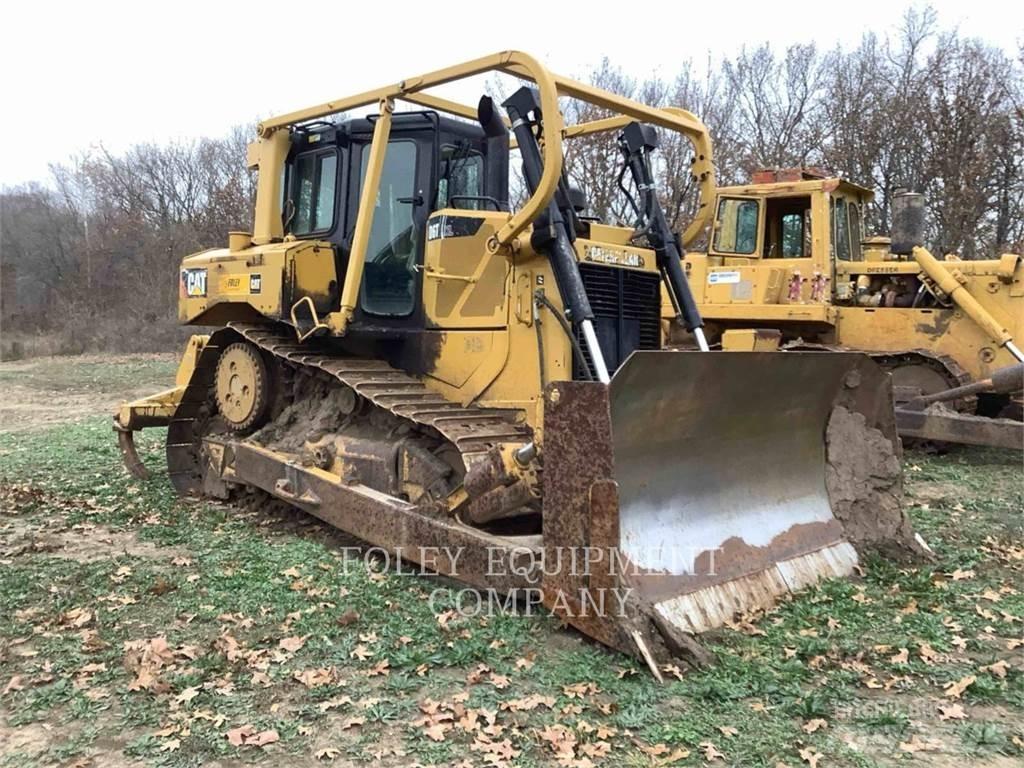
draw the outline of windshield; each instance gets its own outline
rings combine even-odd
[[[396,140],[389,143],[386,150],[367,249],[361,293],[361,307],[367,312],[380,315],[401,316],[410,314],[414,307],[416,239],[413,204],[416,182],[416,143],[406,140]],[[362,153],[360,186],[365,179],[370,153],[367,145]]]
[[[755,200],[730,198],[720,200],[718,212],[718,226],[714,241],[714,250],[721,252],[744,254],[753,254],[756,248],[759,211],[759,202]]]

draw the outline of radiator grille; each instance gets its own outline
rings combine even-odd
[[[660,345],[660,278],[658,274],[591,264],[581,263],[579,268],[590,303],[595,315],[594,326],[610,374],[636,349],[658,349]],[[589,367],[592,362],[581,335],[576,331]],[[585,378],[574,363],[574,378]]]

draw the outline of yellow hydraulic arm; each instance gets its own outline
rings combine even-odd
[[[1010,332],[991,315],[970,293],[957,277],[955,271],[950,271],[925,248],[919,246],[913,248],[913,256],[923,271],[950,299],[985,331],[999,346],[1003,346],[1020,362],[1024,362],[1024,355],[1015,344]]]

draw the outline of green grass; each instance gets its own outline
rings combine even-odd
[[[1019,455],[967,449],[944,456],[907,455],[908,502],[917,528],[936,551],[936,562],[909,567],[868,556],[861,580],[826,583],[784,603],[754,624],[758,632],[724,631],[708,639],[715,666],[659,685],[633,661],[563,630],[551,619],[501,615],[439,622],[434,614],[455,605],[455,586],[441,579],[376,573],[362,560],[342,557],[350,541],[298,513],[179,501],[162,475],[162,431],[144,432],[138,445],[155,478],[145,483],[126,479],[108,422],[97,417],[73,425],[0,436],[0,690],[17,676],[21,684],[0,697],[3,734],[52,725],[44,743],[0,750],[0,765],[52,765],[99,753],[111,743],[142,763],[189,767],[217,760],[312,766],[317,750],[335,748],[338,760],[447,764],[464,758],[483,765],[470,734],[455,727],[435,742],[416,723],[428,698],[456,708],[453,696],[467,691],[466,709],[495,711],[500,733],[519,753],[514,765],[543,765],[555,758],[539,732],[554,721],[572,728],[580,745],[598,742],[596,726],[612,729],[610,754],[593,762],[610,765],[656,765],[645,751],[661,744],[690,751],[677,765],[701,765],[706,741],[726,755],[718,764],[750,766],[800,765],[800,749],[812,748],[823,755],[822,765],[870,766],[926,760],[931,753],[901,754],[897,747],[915,735],[941,741],[944,751],[979,765],[996,754],[1021,759],[1024,671],[1020,649],[1007,649],[1024,627],[1020,511],[1024,506]],[[125,667],[125,643],[158,637],[180,652],[160,673],[164,692],[128,690],[136,674]],[[967,719],[938,720],[944,685],[971,674],[977,678],[960,699]],[[224,733],[243,725],[277,730],[280,741],[265,747],[231,746]],[[554,697],[554,705],[520,712],[501,705],[533,694]],[[331,670],[329,684],[309,689],[294,676],[317,668]],[[75,628],[65,617],[77,609],[91,611],[87,625]],[[299,651],[285,653],[278,643],[293,636],[306,638]],[[89,557],[73,558],[79,540],[90,542]],[[984,668],[1002,659],[1010,663],[1003,676]],[[465,681],[482,663],[490,669],[473,685]],[[63,378],[123,375],[87,370]],[[593,684],[580,698],[567,686]],[[803,726],[816,719],[828,723],[810,733]],[[497,688],[491,674],[509,678],[507,687]],[[352,717],[366,718],[360,726],[342,727]],[[373,653],[363,661],[353,655],[362,647]],[[388,675],[372,672],[386,658]],[[939,656],[922,660],[922,647]],[[228,659],[229,642],[240,654]]]

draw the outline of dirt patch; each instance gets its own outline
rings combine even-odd
[[[81,727],[72,722],[55,725],[51,722],[43,723],[31,723],[15,726],[9,725],[8,718],[0,707],[0,764],[18,757],[22,762],[10,762],[11,765],[23,765],[43,760],[49,751],[66,745],[81,733]],[[80,765],[87,768],[141,768],[144,764],[125,756],[123,750],[129,739],[126,733],[124,740],[98,739],[83,750],[89,756],[80,758],[72,757],[61,765]],[[106,719],[106,726],[115,731],[121,730],[121,726],[114,722],[112,717],[99,714],[99,723],[93,717],[88,724],[101,727]],[[132,734],[132,739],[138,734]]]
[[[32,759],[37,758],[46,752],[53,743],[55,725],[40,723],[34,723],[13,727],[8,725],[7,718],[0,715],[0,756],[7,757],[17,756]]]
[[[50,357],[0,364],[0,384],[4,390],[4,396],[0,403],[0,429],[10,432],[22,432],[54,424],[72,422],[85,418],[111,414],[122,402],[143,397],[174,385],[173,368],[176,357],[169,354],[113,356],[88,355],[70,358]]]
[[[865,416],[838,405],[832,412],[826,432],[827,455],[826,486],[835,516],[843,525],[848,539],[855,545],[867,545],[895,558],[920,557],[926,555],[926,551],[916,539],[908,516],[902,505],[902,468],[893,443],[879,430],[867,425]]]
[[[70,526],[62,514],[53,514],[54,510],[66,510],[70,508],[91,507],[87,502],[50,499],[43,490],[29,485],[4,485],[0,490],[4,514],[0,516],[0,558],[13,558],[19,555],[39,553],[81,562],[91,562],[119,557],[139,557],[149,559],[173,558],[185,553],[173,547],[162,547],[138,539],[131,530],[118,530],[87,521]],[[44,510],[44,514],[37,515],[21,513],[35,508]]]
[[[185,554],[183,550],[142,541],[132,532],[114,530],[101,525],[86,523],[69,526],[57,521],[44,521],[41,526],[29,520],[13,517],[3,519],[4,523],[0,528],[0,558],[13,558],[27,554],[43,554],[84,563],[121,557],[135,557],[153,560],[171,559]]]
[[[967,765],[983,768],[1008,768],[1022,765],[1019,758],[992,752],[988,754],[972,751],[969,757],[964,753],[968,749],[959,732],[970,725],[995,724],[1012,731],[1016,729],[1018,718],[1014,712],[999,706],[966,706],[966,719],[941,721],[937,708],[949,701],[923,696],[894,695],[879,691],[864,693],[859,699],[841,707],[831,724],[840,739],[856,751],[868,757],[878,766],[905,765],[911,756],[916,757],[918,763],[941,768],[962,768]],[[867,718],[883,719],[888,714],[895,723],[905,716],[904,726],[857,724]],[[911,744],[915,738],[918,746],[926,745],[915,752],[900,749],[901,744]]]
[[[908,495],[917,500],[928,503],[949,500],[960,501],[964,495],[963,487],[951,482],[929,481],[915,481],[908,491]]]

